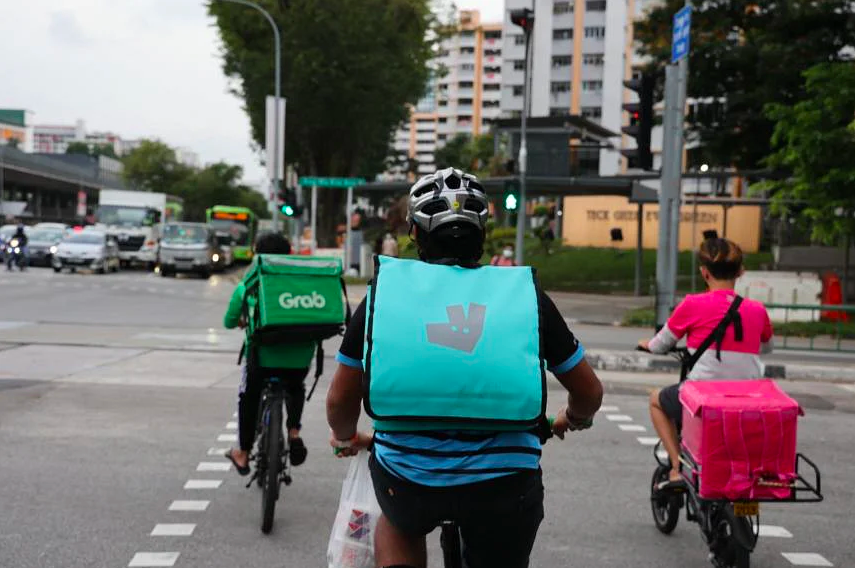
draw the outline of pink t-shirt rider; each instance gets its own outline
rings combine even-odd
[[[739,309],[743,330],[743,341],[736,341],[734,324],[728,325],[722,342],[719,362],[716,353],[716,344],[711,345],[702,355],[687,377],[691,380],[755,379],[764,377],[764,367],[758,355],[771,352],[773,331],[770,319],[764,305],[757,301],[745,298]],[[693,353],[711,333],[723,318],[736,294],[733,290],[717,290],[704,293],[688,295],[677,307],[665,325],[649,343],[650,352],[665,353],[673,347],[685,336],[688,350]]]

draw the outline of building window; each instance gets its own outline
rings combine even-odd
[[[588,91],[601,91],[603,86],[603,81],[599,80],[589,80],[587,81],[582,81],[582,86],[583,90]]]
[[[483,101],[482,106],[484,108],[500,107],[500,101]]]
[[[604,54],[600,53],[594,54],[583,54],[583,62],[585,65],[596,66],[602,66],[604,63]]]
[[[572,65],[572,55],[564,55],[562,56],[552,56],[552,67],[555,68],[566,67]]]
[[[490,40],[501,39],[502,35],[502,31],[488,31],[484,33],[484,38],[488,40]]]
[[[465,63],[460,65],[460,67],[462,71],[474,71],[475,67],[475,65],[471,63]]]
[[[463,55],[474,55],[475,51],[475,47],[461,47],[460,50],[460,54]]]
[[[600,39],[604,38],[605,34],[605,27],[585,27],[585,38],[596,38]]]
[[[520,71],[525,69],[525,60],[514,60],[513,63],[514,70],[518,70]]]
[[[512,88],[513,96],[518,97],[524,96],[523,95],[523,85],[513,85]]]
[[[484,52],[485,56],[489,56],[487,57],[494,56],[501,56],[501,49],[486,49]]]
[[[483,90],[486,91],[498,91],[501,89],[501,85],[497,83],[492,83],[494,84],[484,84],[483,86]]]
[[[568,40],[573,38],[573,29],[554,29],[553,32],[553,40]],[[586,28],[586,38],[587,36],[587,30],[591,28]]]
[[[569,13],[573,13],[573,6],[570,2],[564,1],[556,1],[553,6],[553,14],[557,15]]]
[[[460,32],[460,36],[464,38],[469,38],[474,37],[474,30],[464,30]]]
[[[485,66],[484,68],[484,72],[485,74],[496,73],[501,73],[501,67],[497,66]]]
[[[593,12],[602,12],[606,10],[606,0],[588,0],[586,3],[586,11]]]
[[[438,57],[445,57],[449,56],[449,50],[447,49],[440,49],[438,52]]]
[[[440,117],[439,116],[438,121],[440,124],[444,124],[447,122],[447,118],[445,117]]]
[[[551,107],[549,113],[551,117],[561,117],[569,115],[569,110],[565,108],[561,108]]]
[[[458,104],[462,106],[471,106],[473,102],[473,99],[469,98],[462,98],[458,100]]]
[[[593,119],[600,119],[602,116],[602,111],[601,107],[581,107],[581,114],[584,118]]]
[[[458,83],[458,88],[461,89],[471,89],[474,87],[474,83],[471,81],[462,81]]]
[[[525,45],[525,36],[521,34],[517,35],[514,35],[514,44],[519,46],[524,45]]]
[[[447,105],[447,101],[445,100],[441,100],[438,102],[438,106],[441,107],[446,107]]]
[[[571,82],[551,82],[550,89],[551,93],[558,93],[569,92],[571,88]]]

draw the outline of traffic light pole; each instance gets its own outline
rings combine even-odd
[[[524,265],[524,240],[526,224],[526,183],[527,161],[527,144],[526,137],[527,119],[530,107],[530,58],[531,30],[525,30],[525,62],[524,69],[523,110],[521,118],[520,143],[518,158],[519,178],[520,182],[519,193],[519,199],[517,209],[517,221],[515,245],[515,260],[517,265]]]

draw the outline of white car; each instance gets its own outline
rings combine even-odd
[[[52,258],[52,265],[55,272],[60,272],[63,268],[67,268],[73,272],[79,268],[84,269],[90,269],[102,274],[108,271],[118,272],[120,263],[117,244],[115,240],[109,237],[103,232],[92,230],[85,230],[71,234],[60,242]]]

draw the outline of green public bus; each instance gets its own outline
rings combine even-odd
[[[214,230],[220,243],[230,245],[236,261],[250,262],[253,257],[253,245],[257,230],[258,221],[253,211],[245,207],[216,205],[207,210],[207,220]]]

